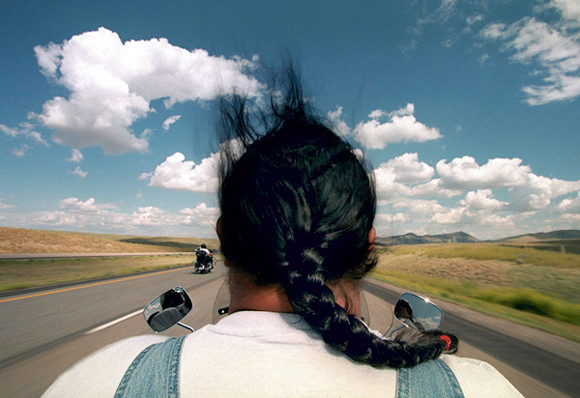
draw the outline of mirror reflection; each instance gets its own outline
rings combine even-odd
[[[193,303],[184,289],[180,287],[175,287],[165,292],[150,302],[143,310],[143,314],[146,321],[155,332],[161,332],[175,325],[189,313],[193,307]]]
[[[430,300],[411,293],[403,293],[396,303],[394,313],[396,318],[406,326],[407,326],[422,332],[425,331],[435,330],[439,328],[443,319],[443,311],[433,303]]]

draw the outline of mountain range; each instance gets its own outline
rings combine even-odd
[[[482,241],[464,232],[455,232],[457,233],[434,235],[428,235],[420,236],[413,233],[403,235],[387,237],[377,237],[376,242],[377,246],[407,245],[435,243],[476,243]],[[533,242],[557,240],[580,239],[580,230],[561,230],[544,233],[546,232],[521,235],[494,240],[493,242],[531,243]]]

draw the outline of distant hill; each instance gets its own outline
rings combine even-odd
[[[558,231],[535,233],[503,238],[493,242],[510,243],[538,243],[548,241],[556,241],[565,240],[580,239],[580,230],[558,230]]]
[[[376,243],[378,245],[388,246],[399,245],[414,245],[434,243],[471,243],[480,242],[479,240],[464,232],[459,232],[450,234],[430,235],[420,236],[410,233],[404,235],[388,237],[383,237],[377,238]]]
[[[57,231],[38,230],[0,227],[0,254],[41,253],[150,253],[191,252],[202,243],[206,243],[210,249],[219,249],[219,243],[217,239],[180,238],[172,237],[152,237],[104,234],[81,233]]]

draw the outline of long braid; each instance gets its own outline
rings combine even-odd
[[[434,336],[429,342],[409,344],[383,339],[370,332],[366,325],[356,317],[347,313],[342,307],[336,304],[334,294],[326,285],[323,273],[319,271],[322,267],[322,257],[316,254],[315,249],[309,248],[304,251],[302,255],[303,262],[298,267],[289,265],[287,275],[287,282],[284,286],[290,302],[295,312],[300,315],[316,330],[320,333],[326,343],[357,361],[362,362],[375,366],[386,366],[395,368],[410,367],[424,361],[436,358],[442,353],[445,344]],[[301,268],[303,272],[299,271],[295,268]]]

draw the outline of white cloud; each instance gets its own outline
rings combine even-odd
[[[4,134],[14,138],[21,136],[27,139],[30,139],[37,143],[47,147],[50,145],[42,138],[41,134],[33,130],[34,129],[34,125],[28,122],[22,122],[19,129],[10,128],[3,124],[0,124],[0,129]]]
[[[495,188],[516,186],[525,184],[527,181],[527,177],[531,172],[530,166],[520,166],[522,160],[517,158],[511,159],[498,158],[490,159],[484,166],[479,166],[473,157],[465,156],[461,158],[456,158],[448,163],[446,159],[440,160],[436,166],[437,173],[441,176],[441,186],[445,188],[460,189]]]
[[[568,22],[575,24],[576,26],[580,25],[580,3],[576,0],[551,0],[548,4],[548,6],[559,10],[563,18]]]
[[[555,224],[562,228],[577,228],[576,218],[580,211],[580,198],[566,198],[556,205],[553,200],[580,191],[580,181],[566,181],[539,176],[533,173],[530,166],[520,164],[523,160],[516,158],[512,159],[496,158],[481,166],[471,157],[467,156],[449,161],[442,159],[435,169],[420,160],[416,153],[407,153],[382,164],[373,171],[377,186],[377,192],[380,206],[390,206],[394,214],[398,215],[402,230],[434,234],[441,233],[447,225],[450,232],[476,230],[480,238],[495,238],[508,235],[507,230],[524,233],[529,227],[524,222],[542,211],[562,214]],[[391,215],[376,217],[376,229],[384,234],[393,235]],[[499,200],[496,195],[509,198],[509,200]],[[460,195],[465,195],[459,200],[450,200]]]
[[[427,197],[431,196],[445,198],[452,198],[460,195],[462,191],[457,189],[448,189],[443,187],[441,183],[441,179],[433,179],[423,184],[418,184],[412,187],[408,192],[409,196],[416,197]]]
[[[539,68],[538,76],[544,76],[541,84],[527,86],[522,89],[528,96],[527,103],[531,105],[540,105],[555,101],[565,100],[575,98],[580,95],[580,40],[577,29],[580,25],[580,8],[577,1],[559,0],[554,0],[548,6],[559,11],[562,17],[559,21],[549,23],[539,20],[541,14],[534,17],[526,17],[510,25],[502,23],[491,23],[482,30],[481,35],[484,39],[501,41],[504,51],[513,52],[512,60],[522,64],[529,64]],[[549,7],[536,7],[536,10],[542,11]]]
[[[569,213],[573,214],[580,215],[580,192],[578,192],[576,198],[570,199],[565,199],[560,202],[557,207],[558,211],[564,213]]]
[[[73,175],[79,176],[79,177],[83,178],[87,177],[88,173],[88,172],[81,170],[80,166],[77,166],[74,171],[69,172]]]
[[[76,149],[72,149],[71,158],[68,159],[69,162],[79,163],[83,163],[82,162],[84,158],[80,150]]]
[[[467,17],[466,20],[467,25],[471,26],[472,25],[482,21],[486,18],[485,17],[483,14],[475,14]]]
[[[185,208],[180,211],[179,214],[184,217],[184,223],[189,224],[203,225],[210,227],[215,227],[218,217],[219,219],[220,212],[219,208],[215,207],[208,207],[205,203],[201,203],[194,208]]]
[[[122,212],[118,206],[113,204],[98,203],[93,197],[84,201],[71,197],[60,201],[58,210],[19,214],[12,212],[6,212],[0,215],[4,219],[5,225],[13,225],[20,228],[64,228],[68,230],[91,231],[106,233],[115,232],[152,235],[177,236],[215,237],[215,224],[219,215],[219,209],[202,203],[198,204],[194,209],[186,208],[176,213],[167,211],[153,206],[138,207],[136,211],[129,213]],[[0,210],[7,210],[15,207],[1,202],[0,200]]]
[[[59,207],[64,210],[67,210],[72,212],[91,213],[98,212],[100,208],[96,204],[95,198],[89,198],[87,201],[83,202],[77,198],[72,197],[70,198],[64,199],[59,202]]]
[[[337,110],[329,112],[327,114],[328,119],[333,123],[335,131],[343,136],[348,136],[351,132],[350,127],[341,119],[343,107],[337,107]]]
[[[460,205],[474,211],[481,210],[489,210],[493,211],[503,209],[509,204],[498,200],[493,198],[492,190],[488,189],[484,189],[482,190],[478,190],[475,192],[468,192],[464,199],[459,202]]]
[[[5,210],[10,209],[15,207],[14,205],[3,203],[1,200],[0,202],[0,210]]]
[[[15,148],[12,150],[12,154],[17,157],[22,157],[26,156],[26,153],[30,147],[26,144],[22,144],[19,148]]]
[[[157,225],[161,225],[161,223],[167,224],[169,223],[171,224],[175,222],[169,219],[169,214],[165,211],[156,207],[150,206],[145,207],[139,207],[137,211],[132,213],[131,216],[130,223],[137,226],[144,225],[148,226]]]
[[[183,225],[214,228],[216,224],[219,214],[219,209],[215,207],[209,207],[204,203],[200,203],[194,209],[188,208],[184,208],[177,214],[168,212],[159,208],[150,206],[146,207],[139,207],[137,211],[131,214],[129,223],[134,226],[176,226]]]
[[[434,215],[433,216],[430,221],[434,223],[441,224],[456,224],[467,223],[468,217],[466,213],[466,209],[462,207],[458,207],[456,208],[448,209],[445,211],[439,212]]]
[[[184,154],[178,152],[166,158],[164,162],[157,166],[153,174],[143,173],[139,179],[150,179],[149,186],[175,190],[181,190],[204,193],[216,193],[219,181],[218,176],[218,170],[219,154],[215,153],[204,159],[197,165],[192,161],[186,161]]]
[[[417,142],[421,143],[432,140],[440,139],[442,136],[437,128],[430,128],[423,124],[417,121],[413,114],[415,109],[413,104],[407,104],[404,108],[388,113],[381,110],[375,110],[369,116],[371,120],[364,122],[360,122],[354,129],[355,140],[365,147],[373,149],[383,149],[389,144],[393,143],[410,142]],[[378,119],[388,114],[390,121],[381,124]]]
[[[403,208],[407,208],[410,213],[416,215],[430,216],[436,213],[444,211],[446,209],[435,200],[426,200],[416,199],[408,200],[404,199],[398,201],[393,204],[393,208],[398,209]]]
[[[395,174],[395,181],[400,183],[409,184],[414,184],[429,181],[435,173],[434,168],[423,162],[419,162],[417,153],[406,153],[402,155],[390,160],[385,164],[381,164],[380,168],[385,168]]]
[[[565,181],[556,179],[552,179],[532,174],[528,174],[526,184],[513,187],[509,190],[512,201],[510,204],[510,208],[518,212],[542,210],[546,208],[551,204],[552,200],[575,191],[580,190],[580,181]]]
[[[35,47],[35,51],[42,73],[67,89],[70,94],[68,98],[56,97],[44,103],[42,113],[37,117],[42,124],[54,130],[53,141],[78,148],[101,146],[106,154],[117,154],[129,151],[146,152],[148,147],[147,137],[136,137],[131,129],[132,124],[152,111],[149,104],[152,100],[165,98],[165,104],[167,108],[177,102],[211,100],[221,95],[230,94],[235,90],[246,93],[251,97],[259,97],[263,87],[256,79],[246,73],[256,67],[256,58],[249,60],[238,57],[230,59],[210,55],[203,49],[188,50],[171,45],[166,39],[133,40],[123,43],[117,33],[101,28],[96,31],[84,33],[61,43]]]
[[[455,189],[449,189],[443,186],[440,179],[432,179],[435,173],[434,168],[423,162],[419,161],[417,153],[407,153],[390,160],[386,163],[382,163],[379,167],[373,171],[376,183],[378,196],[382,199],[390,199],[401,196],[418,197],[426,197],[430,196],[451,198],[459,195],[462,191]]]
[[[164,121],[162,126],[165,131],[169,130],[170,126],[174,123],[178,121],[181,117],[181,115],[175,115],[168,118]]]

